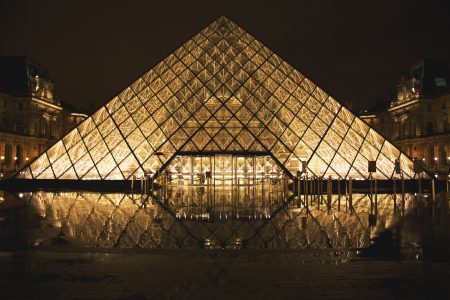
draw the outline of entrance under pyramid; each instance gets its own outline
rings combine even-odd
[[[226,17],[220,17],[127,87],[76,128],[72,130],[18,173],[15,178],[39,179],[112,180],[128,180],[135,176],[165,173],[177,180],[202,180],[206,177],[225,180],[229,178],[250,178],[257,180],[266,176],[283,176],[292,178],[299,171],[307,172],[309,176],[320,176],[344,179],[354,178],[369,179],[368,161],[376,161],[376,172],[371,175],[382,180],[394,177],[395,163],[399,161],[404,178],[414,178],[413,163],[409,158],[349,110],[244,30]]]

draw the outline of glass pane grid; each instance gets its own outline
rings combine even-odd
[[[92,116],[79,125],[77,130],[71,132],[39,158],[32,162],[30,168],[32,177],[79,178],[115,178],[120,175],[125,178],[149,168],[153,170],[179,151],[272,151],[272,156],[289,165],[291,160],[306,160],[310,171],[317,175],[328,175],[346,178],[351,174],[367,178],[367,160],[379,160],[379,177],[390,178],[393,174],[393,162],[400,157],[406,168],[407,176],[412,176],[411,161],[396,148],[312,82],[231,21],[223,17],[206,28],[126,88]],[[161,159],[154,153],[160,153]]]

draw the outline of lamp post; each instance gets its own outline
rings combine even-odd
[[[2,155],[0,158],[1,160],[1,175],[0,177],[3,178],[4,174],[3,176],[4,170],[4,164],[5,156]]]

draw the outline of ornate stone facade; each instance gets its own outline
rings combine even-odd
[[[450,128],[449,123],[450,107],[449,72],[445,62],[438,60],[432,60],[426,59],[414,64],[407,75],[402,76],[397,87],[397,94],[391,99],[363,112],[361,116],[368,124],[376,128],[411,157],[422,162],[427,169],[434,173],[440,173],[442,178],[448,175],[450,164]]]
[[[48,75],[40,69],[39,65],[24,57],[0,57],[0,169],[1,176],[7,176],[20,168],[26,163],[37,156],[57,140],[65,133],[86,118],[85,114],[74,112],[73,108],[60,102],[54,93],[54,84]]]

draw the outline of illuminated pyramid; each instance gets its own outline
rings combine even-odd
[[[20,177],[42,179],[128,179],[133,175],[139,175],[159,171],[169,159],[180,153],[244,153],[267,152],[293,176],[299,168],[300,161],[306,161],[310,175],[346,178],[368,178],[368,161],[377,160],[377,171],[374,176],[380,178],[391,178],[394,173],[394,161],[399,159],[405,178],[413,177],[412,161],[394,146],[321,89],[245,31],[227,18],[220,17],[133,83],[22,170]]]

